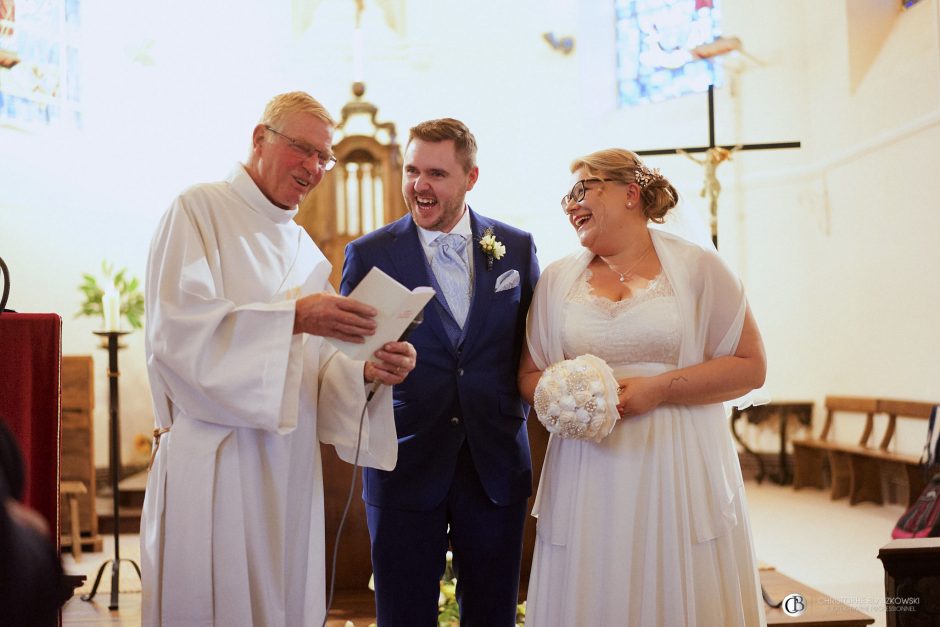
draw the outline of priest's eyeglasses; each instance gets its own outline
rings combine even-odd
[[[567,207],[570,202],[579,202],[583,200],[587,190],[586,183],[595,182],[611,182],[616,180],[614,179],[593,177],[577,181],[568,193],[561,198],[561,206],[566,215],[568,211]]]
[[[336,165],[336,160],[334,156],[328,153],[324,153],[307,143],[289,136],[265,124],[265,129],[287,140],[289,147],[295,152],[306,160],[316,156],[318,162],[325,171],[331,170]]]

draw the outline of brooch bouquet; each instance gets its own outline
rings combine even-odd
[[[561,361],[551,365],[543,373],[534,393],[534,405],[538,418],[549,432],[564,438],[593,440],[599,442],[610,433],[619,417],[617,409],[618,398],[617,393],[618,385],[612,370],[605,361],[593,355],[586,354],[573,359]]]
[[[487,269],[491,270],[495,260],[501,259],[506,253],[506,249],[504,245],[496,239],[494,232],[492,228],[486,228],[479,242],[481,248],[487,257]]]

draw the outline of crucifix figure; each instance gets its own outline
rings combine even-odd
[[[704,183],[701,195],[708,198],[712,240],[717,249],[718,243],[717,214],[717,203],[720,187],[716,174],[718,165],[725,161],[730,160],[732,154],[738,151],[799,148],[801,142],[786,142],[728,145],[718,146],[715,142],[714,115],[714,85],[708,85],[708,106],[709,142],[707,146],[643,150],[635,151],[638,156],[681,154],[689,158],[703,166],[705,175]],[[705,157],[700,159],[692,156],[693,153],[706,153]]]
[[[717,167],[726,160],[730,161],[732,153],[742,147],[738,145],[730,149],[716,146],[705,151],[704,157],[700,158],[694,156],[690,153],[683,149],[676,149],[676,153],[684,156],[703,167],[704,173],[703,187],[700,192],[700,196],[708,199],[710,231],[714,241],[717,236],[717,202],[722,187],[717,177]]]

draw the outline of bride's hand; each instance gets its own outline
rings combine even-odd
[[[659,385],[655,379],[650,377],[637,377],[618,380],[618,411],[623,418],[639,415],[650,411],[662,403],[663,396]]]

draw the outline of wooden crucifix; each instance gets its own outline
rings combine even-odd
[[[708,85],[708,121],[709,141],[708,146],[643,150],[636,151],[636,154],[642,156],[679,154],[684,155],[703,166],[705,177],[701,195],[709,200],[710,225],[712,240],[717,249],[718,243],[717,216],[717,203],[720,186],[717,177],[717,168],[723,161],[730,160],[732,153],[740,151],[800,148],[801,142],[785,142],[727,145],[720,146],[715,144],[714,101],[714,85]],[[700,158],[692,157],[693,153],[705,153],[704,157]]]

